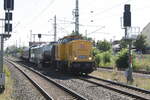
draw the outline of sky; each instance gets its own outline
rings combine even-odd
[[[32,30],[32,34],[44,34],[41,39],[40,41],[53,41],[53,36],[52,36],[54,32],[53,26],[54,22],[54,17],[56,14],[57,20],[57,39],[61,38],[71,33],[74,29],[74,23],[73,25],[74,20],[73,13],[72,13],[75,8],[75,1],[77,0],[14,0],[14,4],[13,19],[12,23],[13,25],[13,32],[11,33],[12,37],[5,41],[5,47],[12,45],[23,46],[28,46],[28,43],[31,39],[30,34]],[[149,15],[150,7],[150,0],[79,0],[79,14],[80,33],[89,37],[91,37],[96,40],[103,40],[105,39],[109,41],[112,40],[116,40],[121,39],[124,35],[124,31],[121,27],[121,17],[123,16],[124,8],[124,4],[131,4],[132,27],[139,27],[141,31],[150,21],[150,13]],[[0,0],[0,18],[4,18],[5,13],[3,7],[3,0]],[[35,41],[39,41],[37,36],[35,36]],[[0,25],[1,26],[2,25],[2,21],[1,20]],[[2,33],[2,29],[0,29],[1,34]]]

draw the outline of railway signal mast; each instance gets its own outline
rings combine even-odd
[[[127,80],[127,82],[133,82],[133,78],[132,73],[133,69],[132,68],[132,51],[131,53],[132,45],[132,39],[133,38],[129,37],[129,34],[128,29],[132,28],[131,25],[131,17],[130,6],[131,5],[127,4],[125,5],[124,6],[123,20],[123,24],[125,31],[125,38],[127,42],[128,40],[129,46],[129,51],[128,56],[129,54],[129,59],[128,64],[129,62],[129,66],[126,72],[127,76],[126,74]]]
[[[5,14],[5,18],[4,19],[0,19],[0,22],[1,20],[3,24],[4,21],[5,25],[4,26],[2,25],[2,30],[4,28],[4,33],[3,30],[2,31],[2,33],[0,33],[0,44],[1,42],[0,47],[0,92],[3,92],[5,88],[5,73],[3,71],[3,56],[4,52],[3,54],[4,40],[5,38],[9,38],[11,36],[10,33],[11,31],[12,33],[12,24],[10,23],[12,20],[12,12],[10,12],[14,10],[14,0],[4,0],[4,6]]]

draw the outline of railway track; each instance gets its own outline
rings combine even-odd
[[[32,69],[24,65],[18,64],[13,61],[6,59],[4,60],[9,63],[10,63],[22,73],[28,78],[31,82],[43,95],[47,100],[76,100],[74,99],[81,100],[87,100],[87,99],[74,91],[58,83],[57,83],[48,77],[44,75],[39,72]]]
[[[122,84],[115,82],[103,79],[98,78],[93,76],[82,76],[78,78],[80,79],[87,82],[95,85],[100,86],[105,88],[119,93],[127,96],[133,98],[140,100],[150,100],[150,91],[149,91],[142,89],[141,89],[134,87],[123,84]],[[37,73],[39,73],[38,71]],[[84,99],[86,99],[85,97]]]
[[[87,82],[91,83],[98,86],[102,86],[103,87],[114,91],[128,96],[139,100],[150,100],[150,91],[146,90],[131,86],[115,82],[99,78],[92,76],[80,76],[79,79],[80,79]]]

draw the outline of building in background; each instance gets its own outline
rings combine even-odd
[[[141,33],[145,36],[147,37],[146,39],[147,45],[148,43],[148,48],[146,49],[146,53],[150,54],[150,23],[148,23],[144,28]]]
[[[149,46],[150,48],[150,23],[148,23],[144,28],[141,33],[145,36],[147,37],[147,43]]]

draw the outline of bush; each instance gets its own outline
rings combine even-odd
[[[95,57],[96,65],[99,66],[104,66],[109,64],[110,62],[111,64],[111,57],[112,59],[111,52],[107,51],[108,52],[98,53]]]
[[[102,53],[101,55],[100,53],[96,55],[95,58],[96,65],[99,66],[100,64],[101,62],[102,64]]]
[[[122,49],[118,54],[118,56],[116,60],[116,66],[119,68],[128,68],[129,66],[129,60],[128,49]],[[136,59],[134,52],[132,55],[132,64],[133,70],[136,66],[135,57]]]
[[[101,52],[96,48],[93,48],[92,51],[92,55],[95,56]]]
[[[128,51],[127,49],[122,49],[118,54],[118,56],[116,60],[116,64],[117,68],[128,68],[129,64],[128,63],[129,60]]]
[[[103,63],[106,64],[111,62],[111,52],[107,51],[108,52],[104,52],[103,55]]]

